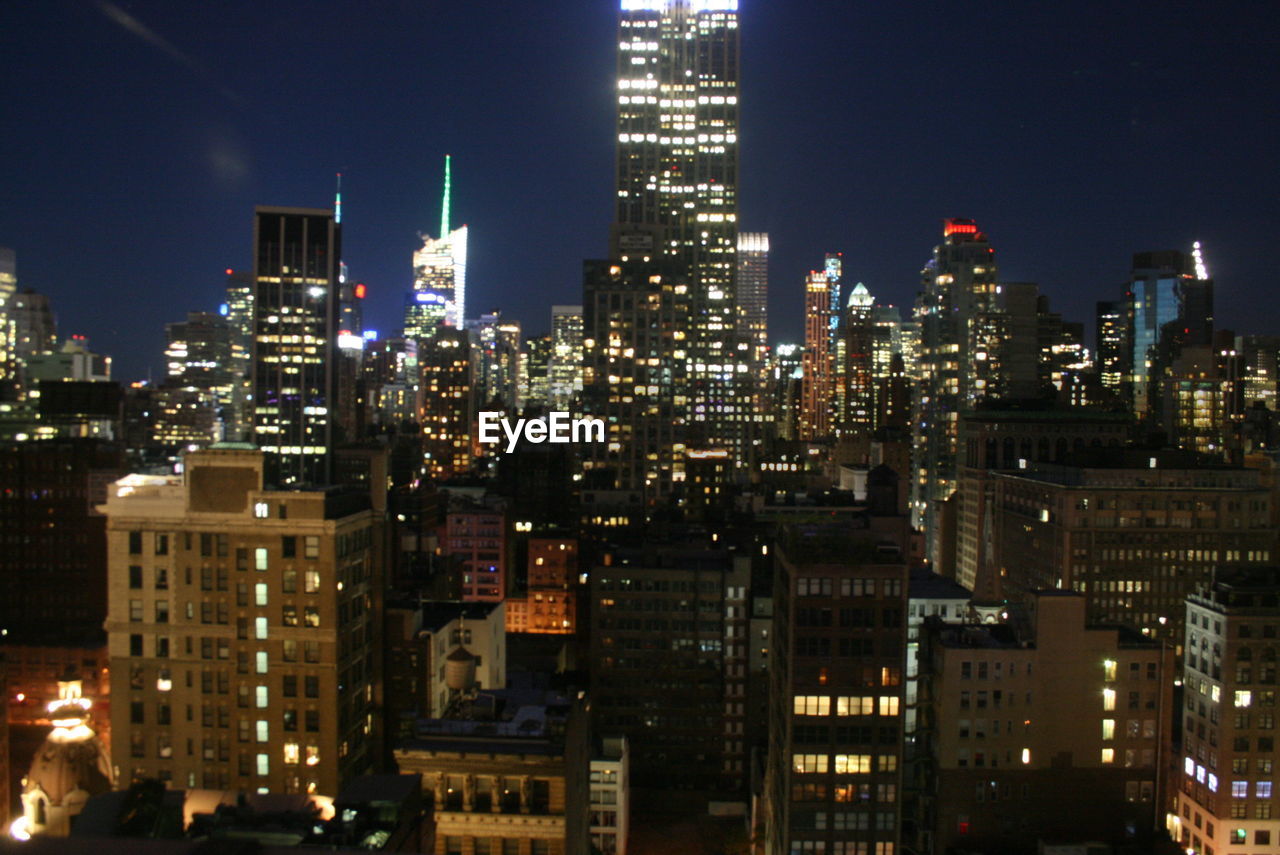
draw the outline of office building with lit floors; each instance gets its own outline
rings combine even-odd
[[[688,790],[679,800],[688,803],[708,794],[740,796],[749,775],[746,761],[747,641],[751,556],[690,543],[608,551],[589,574],[591,604],[590,663],[593,690],[592,711],[596,730],[628,738],[634,786],[657,791]]]
[[[1221,570],[1210,584],[1187,598],[1184,681],[1183,746],[1175,776],[1176,804],[1166,823],[1170,834],[1189,853],[1196,855],[1256,855],[1275,852],[1280,843],[1280,805],[1275,788],[1275,735],[1278,633],[1280,624],[1280,568],[1254,567]]]
[[[927,766],[917,808],[915,850],[922,853],[965,851],[1033,851],[1038,840],[1126,844],[1149,847],[1161,827],[1172,717],[1173,647],[1125,628],[1087,623],[1085,597],[1070,592],[1041,591],[1025,609],[1010,609],[1008,623],[964,625],[927,619],[920,640],[919,729]]]
[[[109,579],[107,629],[111,661],[112,751],[123,782],[152,778],[174,787],[285,793],[336,793],[353,777],[370,772],[379,759],[380,630],[375,610],[383,588],[375,541],[376,519],[368,493],[352,488],[275,491],[263,488],[264,454],[240,446],[187,454],[182,476],[129,475],[114,484],[106,504]]]
[[[338,391],[339,271],[342,233],[332,210],[259,207],[255,209],[254,236],[252,378],[252,441],[268,454],[268,483],[287,485],[316,485],[330,483]]]
[[[865,518],[860,524],[836,527],[796,526],[785,530],[777,545],[773,588],[774,626],[770,669],[769,752],[765,776],[764,815],[765,852],[775,855],[894,855],[900,843],[903,752],[903,705],[908,573],[904,543],[907,517]]]

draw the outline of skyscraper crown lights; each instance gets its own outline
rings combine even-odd
[[[621,11],[647,11],[662,12],[674,6],[685,4],[694,12],[711,11],[738,11],[738,0],[621,0]]]

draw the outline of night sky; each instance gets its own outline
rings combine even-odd
[[[336,172],[344,172],[344,255],[353,276],[370,284],[367,325],[388,331],[396,326],[419,230],[437,231],[443,154],[454,155],[454,221],[470,225],[469,315],[498,306],[535,334],[547,331],[551,304],[581,302],[580,262],[604,254],[611,217],[616,13],[615,0],[348,2],[0,1],[0,243],[18,252],[19,284],[51,294],[63,334],[81,333],[116,359],[116,378],[128,381],[162,366],[163,324],[221,302],[225,268],[249,266],[253,204],[329,206]],[[1056,308],[1092,327],[1093,301],[1119,297],[1132,252],[1203,244],[1217,287],[1219,325],[1245,332],[1278,332],[1276,243],[1280,230],[1279,16],[1271,3],[828,2],[820,0],[742,0],[741,228],[771,233],[771,333],[774,340],[800,337],[803,275],[828,251],[844,251],[847,273],[881,299],[909,307],[944,216],[973,216],[993,241],[1003,280],[1038,280]]]

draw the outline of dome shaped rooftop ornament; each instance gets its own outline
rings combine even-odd
[[[860,282],[851,290],[847,304],[847,308],[870,308],[874,303],[874,298],[863,283]]]
[[[81,681],[72,669],[58,681],[58,698],[48,704],[48,714],[53,728],[37,751],[27,776],[23,780],[22,802],[23,814],[10,825],[12,837],[25,840],[34,835],[68,836],[71,818],[80,813],[89,797],[112,790],[113,773],[108,752],[88,722],[92,701],[81,694]]]

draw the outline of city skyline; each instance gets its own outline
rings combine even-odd
[[[0,91],[17,121],[2,145],[8,202],[0,213],[0,242],[17,250],[19,286],[50,294],[64,334],[81,333],[116,360],[116,376],[131,381],[163,363],[163,324],[218,304],[223,268],[246,268],[247,213],[254,204],[323,205],[332,201],[334,172],[344,172],[345,257],[354,278],[370,285],[369,327],[394,328],[410,278],[403,260],[438,217],[440,157],[454,156],[454,221],[471,225],[471,315],[496,307],[541,333],[553,303],[576,303],[581,259],[601,256],[607,244],[616,4],[503,8],[497,18],[454,7],[429,17],[408,6],[364,16],[350,27],[341,5],[313,11],[269,58],[241,43],[247,5],[184,14],[156,5],[8,9],[6,31],[24,35],[7,53]],[[1070,319],[1088,322],[1093,300],[1116,299],[1134,251],[1181,249],[1200,239],[1221,294],[1220,325],[1243,332],[1265,332],[1266,316],[1243,308],[1264,298],[1264,240],[1280,223],[1265,146],[1277,120],[1245,98],[1244,84],[1273,90],[1276,74],[1262,64],[1276,27],[1245,13],[1147,17],[1139,10],[1107,10],[1049,24],[1015,6],[988,9],[980,22],[940,7],[906,11],[789,8],[745,1],[741,228],[771,234],[771,340],[800,340],[804,274],[827,250],[844,252],[849,282],[863,281],[878,297],[906,308],[944,216],[977,218],[1000,247],[1003,278],[1036,281]],[[776,128],[814,121],[822,115],[832,133],[788,135]],[[276,10],[255,21],[261,33],[281,33],[291,16]],[[803,33],[819,24],[850,39],[817,46]],[[63,217],[69,198],[87,206],[73,238]],[[494,104],[522,105],[506,122],[492,122]],[[478,38],[491,41],[482,62],[466,48]],[[327,82],[294,103],[304,79]],[[1064,241],[1089,248],[1064,262]],[[277,159],[284,139],[292,139],[287,169]],[[555,220],[527,216],[545,205],[558,212]],[[541,43],[528,35],[553,29],[562,34]],[[1158,55],[1126,47],[1146,43],[1163,46]],[[1218,157],[1222,139],[1232,140],[1231,158]],[[316,119],[316,97],[333,121]]]

